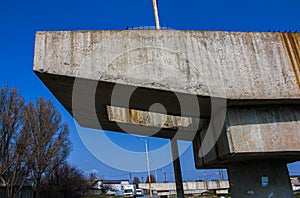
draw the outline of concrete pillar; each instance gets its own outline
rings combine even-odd
[[[250,161],[247,161],[232,163],[228,165],[228,173],[230,182],[230,186],[231,194],[232,198],[283,198],[290,198],[294,197],[288,172],[286,164],[284,161],[276,160],[254,160]]]
[[[175,140],[171,140],[171,146],[172,152],[173,164],[175,177],[176,189],[177,194],[177,198],[184,198],[184,191],[182,178],[181,169],[180,160],[179,156],[178,145],[177,140],[173,139]]]

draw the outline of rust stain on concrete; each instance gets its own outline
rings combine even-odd
[[[287,53],[290,58],[291,64],[297,80],[299,87],[299,91],[300,89],[300,43],[299,45],[300,38],[299,34],[291,33],[280,33],[282,40],[285,45]]]
[[[107,106],[108,117],[110,121],[115,122],[145,126],[153,127],[166,128],[172,128],[187,127],[191,125],[192,123],[192,118],[186,117],[168,115],[164,114],[145,111],[124,108],[111,106]]]

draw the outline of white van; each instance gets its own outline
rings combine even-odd
[[[124,188],[124,197],[135,197],[136,193],[136,186],[134,185],[125,185]]]

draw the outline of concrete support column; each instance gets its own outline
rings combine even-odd
[[[286,163],[284,161],[272,160],[250,160],[252,161],[247,161],[232,163],[228,165],[228,172],[230,183],[231,195],[234,198],[290,198],[294,197],[288,172]]]
[[[184,198],[184,193],[182,177],[181,170],[180,160],[179,156],[178,145],[177,140],[171,140],[171,146],[172,152],[173,164],[175,177],[176,189],[177,194],[177,198]]]

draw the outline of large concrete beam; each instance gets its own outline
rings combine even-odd
[[[154,125],[147,126],[139,123],[146,123],[145,119],[152,116],[141,117],[141,121],[136,121],[122,124],[131,127],[131,132],[146,135],[155,130],[159,130],[154,136],[169,138],[174,136],[178,128],[183,133],[181,137],[189,140],[194,137],[192,131],[200,130],[211,115],[211,98],[226,99],[229,106],[243,105],[288,104],[299,104],[300,94],[299,49],[300,35],[291,33],[251,33],[208,31],[176,31],[134,30],[132,31],[74,31],[38,32],[36,36],[34,66],[34,71],[58,99],[82,126],[117,131],[124,131],[117,121],[109,118],[121,114],[119,110],[115,110],[109,115],[108,106],[113,106],[146,111],[155,103],[162,103],[166,110],[159,108],[151,108],[153,112],[186,117],[193,120],[190,125],[184,127],[180,126],[167,127],[161,129]],[[195,105],[186,105],[186,111],[181,111],[182,104],[178,101],[178,97],[182,98],[188,104],[192,103],[194,96],[198,100],[201,113],[195,111]],[[112,102],[116,88],[125,94],[138,87],[129,98],[124,97],[119,100]],[[200,116],[205,122],[196,123]]]
[[[299,52],[300,34],[286,33],[250,33],[207,31],[176,31],[134,30],[132,31],[78,31],[38,32],[36,36],[34,70],[43,79],[47,76],[56,75],[68,78],[81,78],[109,83],[115,83],[140,87],[209,97],[214,96],[223,97],[216,86],[221,85],[216,81],[218,77],[225,90],[226,98],[234,100],[300,99],[299,74]]]
[[[200,151],[207,132],[207,128],[203,128],[196,136],[193,141],[195,162],[197,168],[227,167],[227,164],[238,161],[258,159],[280,159],[289,162],[300,160],[300,105],[273,106],[257,107],[229,107],[227,110],[225,123],[222,133],[213,140],[217,143],[212,150],[206,155]],[[212,130],[211,132],[217,134],[217,131]]]

